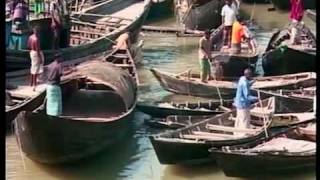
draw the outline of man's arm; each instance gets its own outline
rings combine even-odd
[[[244,97],[246,100],[247,101],[251,102],[259,100],[258,99],[258,98],[254,96],[250,96],[250,90],[247,85],[243,84],[241,85],[242,87]]]

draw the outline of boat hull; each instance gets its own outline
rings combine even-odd
[[[208,149],[212,147],[216,147],[218,148],[224,146],[238,145],[240,144],[247,143],[256,139],[260,138],[264,136],[264,132],[257,135],[237,140],[230,140],[211,142],[199,142],[197,143],[193,142],[189,143],[189,142],[168,141],[159,139],[152,136],[149,137],[157,156],[160,163],[163,164],[183,164],[187,165],[196,164],[200,164],[210,162],[215,162],[215,158],[209,157],[209,153]]]
[[[263,71],[264,69],[264,75],[268,76],[275,75],[280,75],[296,73],[303,72],[315,72],[316,70],[316,53],[311,53],[305,52],[298,50],[293,49],[289,47],[283,48],[284,47],[280,47],[276,49],[266,53],[262,61]]]
[[[234,99],[236,92],[236,87],[218,87],[204,83],[200,83],[184,79],[177,78],[167,74],[158,71],[152,68],[151,71],[164,89],[171,92],[179,94],[189,95],[205,97],[229,99]],[[307,80],[298,82],[291,84],[276,86],[260,88],[260,90],[268,90],[289,89],[295,89],[299,87],[309,87],[315,85],[315,79],[309,79]],[[253,89],[252,91],[253,94],[257,94]]]
[[[226,176],[237,177],[244,177],[257,176],[261,177],[263,175],[285,173],[291,173],[298,170],[304,171],[314,169],[316,161],[316,155],[300,155],[292,156],[265,154],[262,153],[260,154],[230,153],[224,152],[218,151],[220,152],[213,152],[209,155],[212,156],[216,159],[218,166],[222,169]]]
[[[129,130],[129,121],[132,117],[133,112],[115,121],[96,123],[70,120],[57,117],[49,116],[43,113],[36,113],[23,111],[18,115],[15,123],[16,135],[20,142],[22,150],[30,159],[42,163],[51,164],[70,163],[82,159],[87,158],[109,147],[114,146],[118,141],[119,143]]]

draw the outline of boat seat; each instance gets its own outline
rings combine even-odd
[[[260,129],[252,129],[238,128],[232,127],[222,126],[210,124],[207,124],[206,127],[207,129],[212,130],[216,130],[230,132],[236,132],[247,133],[254,134],[260,131]]]
[[[125,59],[123,58],[128,58],[130,57],[126,54],[114,54],[113,57],[118,58]]]

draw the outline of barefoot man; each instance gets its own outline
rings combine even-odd
[[[211,75],[210,61],[211,57],[212,40],[209,30],[205,30],[204,35],[199,41],[199,57],[201,72],[200,77],[201,75],[201,81],[205,83],[207,83],[210,75]]]
[[[28,42],[28,46],[30,50],[31,68],[30,67],[31,81],[30,86],[33,87],[33,90],[34,92],[37,85],[37,81],[38,77],[43,71],[44,56],[42,51],[41,50],[40,46],[39,33],[39,27],[34,27],[33,30],[33,34],[29,37]]]

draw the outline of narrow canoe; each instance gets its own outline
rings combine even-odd
[[[236,85],[239,78],[232,78],[224,77],[221,81],[211,80],[207,83],[201,83],[199,74],[184,73],[176,74],[169,73],[160,71],[156,69],[151,69],[151,71],[156,78],[164,89],[168,91],[180,94],[190,95],[197,96],[208,97],[220,99],[231,99],[235,97],[236,89]],[[300,87],[307,87],[314,86],[316,81],[316,73],[298,73],[296,74],[292,74],[280,76],[258,77],[255,78],[256,82],[252,86],[252,88],[257,89],[266,90],[289,89],[296,89]]]

